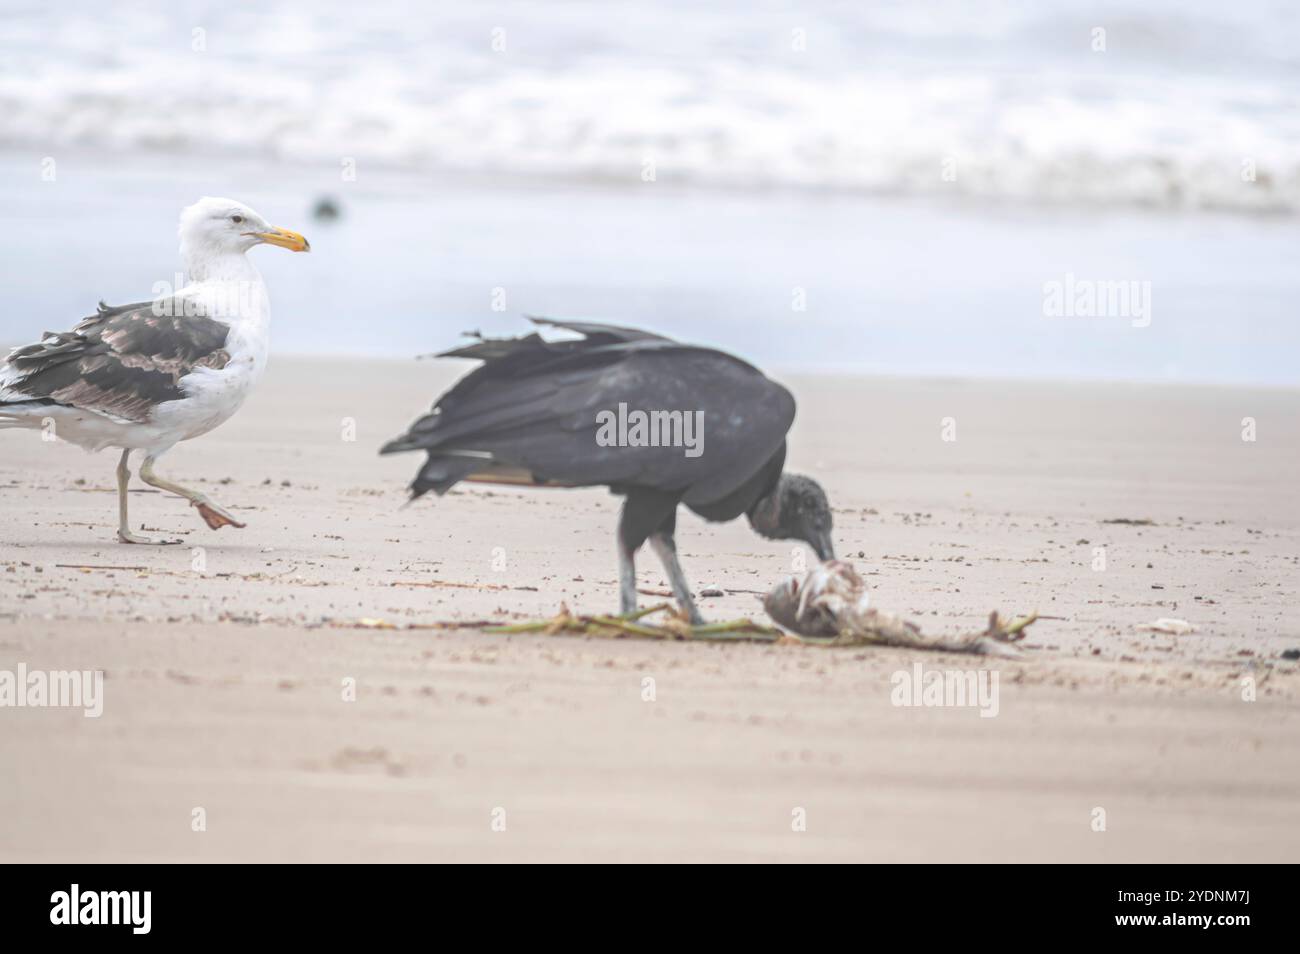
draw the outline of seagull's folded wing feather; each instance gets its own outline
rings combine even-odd
[[[147,422],[155,405],[185,397],[181,379],[198,367],[221,369],[230,360],[226,347],[229,325],[196,312],[193,300],[170,298],[110,308],[101,304],[98,313],[81,321],[71,332],[48,332],[42,341],[10,352],[5,370],[5,400],[12,403],[22,400],[36,400],[94,411],[137,423]]]

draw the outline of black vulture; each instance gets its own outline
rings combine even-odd
[[[519,338],[482,339],[438,356],[476,358],[484,363],[456,383],[404,435],[383,446],[381,454],[423,449],[428,456],[409,488],[413,500],[431,490],[440,495],[462,480],[541,486],[605,486],[624,498],[618,531],[621,613],[636,611],[635,553],[648,538],[662,562],[678,602],[694,623],[702,622],[677,559],[674,537],[677,506],[683,504],[708,521],[727,521],[744,514],[761,537],[806,541],[821,560],[833,559],[831,511],[823,489],[809,477],[784,473],[785,437],[795,415],[795,401],[787,390],[744,361],[718,350],[684,344],[646,331],[609,325],[533,318],[534,323],[578,333],[582,338],[548,341],[536,332]]]

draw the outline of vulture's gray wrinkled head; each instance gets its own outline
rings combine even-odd
[[[822,487],[813,479],[802,475],[786,473],[782,475],[772,493],[760,500],[748,514],[751,525],[757,533],[770,539],[797,539],[806,542],[822,561],[835,558],[831,533],[833,522],[829,501]]]

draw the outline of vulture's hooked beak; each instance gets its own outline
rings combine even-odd
[[[830,531],[823,531],[816,534],[813,539],[809,542],[820,561],[824,562],[835,559],[834,549]]]

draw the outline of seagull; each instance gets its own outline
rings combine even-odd
[[[480,359],[484,363],[455,384],[403,435],[383,446],[381,454],[422,450],[428,455],[410,487],[412,501],[431,490],[440,496],[461,480],[517,485],[563,487],[605,486],[624,498],[617,535],[620,576],[620,613],[636,612],[635,553],[648,539],[665,568],[676,600],[694,625],[702,622],[677,557],[674,533],[679,503],[711,522],[729,521],[743,515],[763,538],[804,540],[822,561],[834,558],[831,509],[822,487],[810,477],[784,472],[785,438],[795,416],[792,394],[747,363],[722,351],[683,344],[650,332],[609,325],[533,318],[534,323],[577,333],[580,339],[547,341],[537,332],[521,338],[480,339],[475,343],[438,356]]]
[[[209,433],[235,413],[261,376],[267,363],[270,311],[263,278],[245,253],[262,243],[302,253],[311,249],[301,234],[272,226],[253,209],[232,199],[205,197],[181,212],[178,232],[187,285],[150,301],[111,307],[103,303],[70,332],[46,332],[40,342],[13,350],[0,365],[0,428],[37,428],[94,452],[111,446],[122,450],[117,469],[119,505],[118,538],[122,543],[164,545],[181,541],[151,539],[132,532],[128,519],[129,457],[134,450],[144,454],[138,474],[147,485],[187,498],[211,529],[245,525],[205,496],[155,474],[155,461],[177,443]]]

